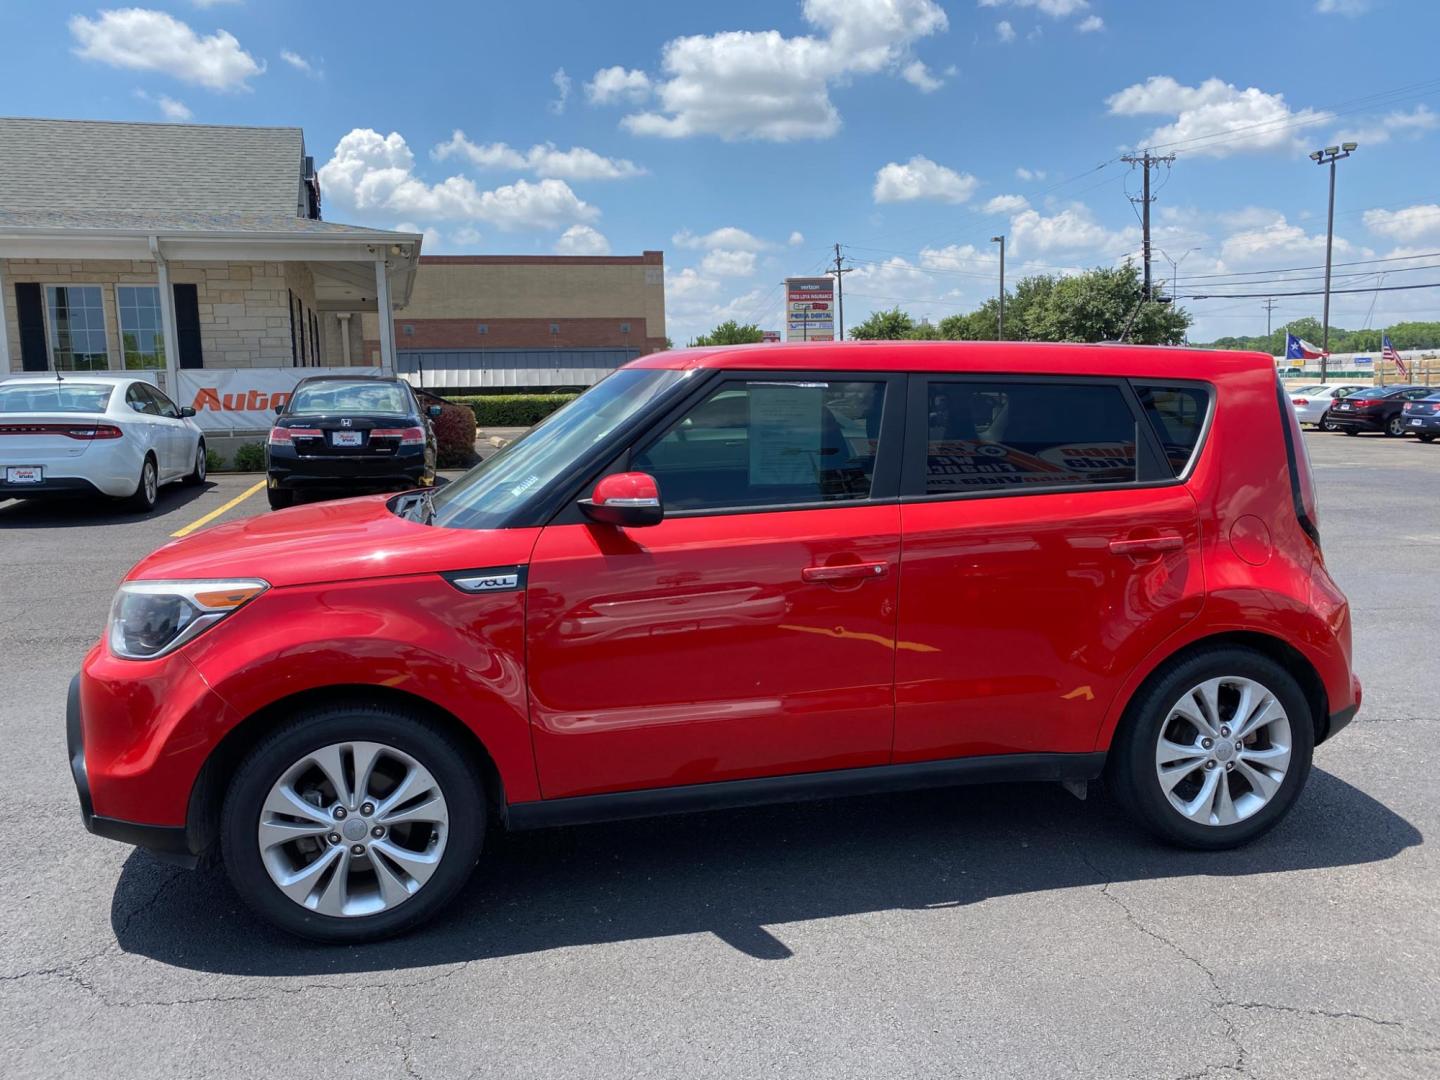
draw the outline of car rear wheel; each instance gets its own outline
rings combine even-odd
[[[206,478],[208,465],[204,440],[200,439],[197,444],[197,449],[192,470],[185,478],[185,484],[193,486],[203,484]]]
[[[1357,429],[1351,428],[1342,429],[1346,435],[1351,436],[1357,436],[1359,432]]]
[[[1242,648],[1219,648],[1197,653],[1161,670],[1134,700],[1118,733],[1107,768],[1107,780],[1121,803],[1139,823],[1164,840],[1187,847],[1215,850],[1243,845],[1273,827],[1295,802],[1308,776],[1314,744],[1314,723],[1307,700],[1293,677],[1270,658]]]
[[[1340,430],[1339,426],[1326,415],[1318,426],[1324,431],[1333,433]]]
[[[260,916],[289,933],[322,941],[356,943],[399,934],[432,917],[464,885],[481,852],[486,822],[483,782],[466,749],[430,720],[391,708],[356,703],[310,709],[260,743],[242,763],[229,788],[222,811],[221,844],[225,867],[237,891]]]
[[[1405,424],[1403,418],[1397,415],[1386,422],[1385,431],[1385,435],[1392,437],[1398,437],[1403,436],[1406,432]]]
[[[292,506],[295,500],[295,493],[289,490],[274,488],[267,488],[267,499],[271,509],[282,509]]]
[[[147,455],[143,463],[135,492],[126,501],[126,506],[135,512],[147,513],[154,509],[158,495],[158,471],[155,459],[151,456]]]
[[[1433,442],[1436,436],[1433,434],[1421,434],[1417,436],[1421,442],[1428,443]]]

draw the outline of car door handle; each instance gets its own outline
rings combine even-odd
[[[1111,552],[1118,555],[1137,556],[1156,554],[1181,550],[1185,544],[1183,538],[1175,533],[1152,537],[1110,540],[1109,547]]]
[[[888,564],[884,562],[863,563],[807,567],[802,570],[801,577],[803,582],[830,584],[882,578],[888,573]]]

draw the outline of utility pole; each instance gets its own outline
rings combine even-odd
[[[1152,297],[1150,205],[1155,200],[1151,193],[1150,174],[1153,167],[1174,162],[1175,154],[1159,156],[1152,155],[1147,148],[1140,157],[1125,155],[1121,160],[1133,165],[1140,164],[1143,169],[1143,192],[1139,200],[1131,196],[1131,202],[1140,202],[1142,207],[1143,285],[1142,298],[1148,302]]]
[[[1322,318],[1322,329],[1321,382],[1326,381],[1328,370],[1328,356],[1329,312],[1330,304],[1334,209],[1335,201],[1336,163],[1352,154],[1359,146],[1354,142],[1346,142],[1338,146],[1329,146],[1311,153],[1308,157],[1318,165],[1329,164],[1329,193],[1323,313]]]
[[[1267,298],[1265,305],[1267,313],[1267,344],[1272,332],[1272,317],[1273,309],[1276,303],[1273,298]]]
[[[834,246],[835,254],[834,269],[826,272],[836,278],[837,297],[838,331],[837,341],[844,341],[843,283],[843,274],[852,272],[853,268],[843,267],[843,257],[840,243],[836,242]]]
[[[1005,273],[1005,254],[1006,238],[1004,234],[991,238],[991,243],[999,243],[999,274],[998,325],[997,340],[1004,341]]]

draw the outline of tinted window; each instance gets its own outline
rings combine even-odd
[[[1385,398],[1390,396],[1394,393],[1393,389],[1380,387],[1369,387],[1355,392],[1351,396],[1358,399],[1368,399]]]
[[[926,493],[935,494],[1057,486],[1084,486],[1127,483],[1137,480],[1135,419],[1119,387],[1108,385],[996,382],[931,383],[928,390],[928,421]]]
[[[160,411],[158,403],[148,392],[143,384],[135,383],[128,387],[126,393],[126,402],[137,412],[153,415],[159,415]]]
[[[654,475],[667,509],[684,510],[815,503],[866,498],[870,495],[885,388],[881,381],[810,382],[737,381],[724,383],[632,459],[632,468]]]
[[[1143,385],[1134,388],[1174,474],[1178,476],[1184,472],[1192,458],[1205,422],[1209,396],[1204,389],[1197,387]]]
[[[357,381],[327,380],[303,385],[298,388],[287,409],[288,415],[309,416],[348,414],[409,415],[411,411],[407,388],[394,383]]]
[[[155,403],[161,415],[168,418],[179,418],[178,409],[174,404],[164,393],[154,386],[146,385],[145,390]]]
[[[74,383],[67,380],[62,383],[51,381],[0,386],[0,413],[51,412],[101,413],[107,409],[112,390],[111,385]]]

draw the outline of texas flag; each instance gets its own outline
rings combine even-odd
[[[1329,355],[1316,346],[1292,334],[1287,333],[1286,344],[1286,359],[1317,359]]]

